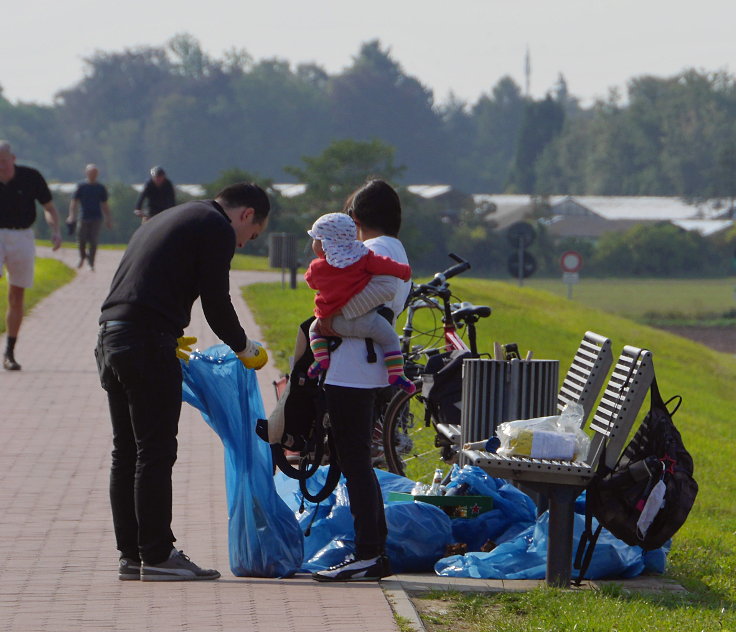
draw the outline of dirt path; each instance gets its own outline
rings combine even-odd
[[[724,353],[736,354],[736,328],[730,327],[667,327],[662,329],[674,334],[684,337]]]

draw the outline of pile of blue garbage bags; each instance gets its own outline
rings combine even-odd
[[[385,508],[388,529],[387,550],[395,573],[435,571],[436,575],[493,579],[544,579],[546,572],[546,557],[549,515],[547,511],[537,517],[534,503],[531,498],[503,479],[492,478],[475,466],[453,467],[449,487],[467,483],[469,494],[491,496],[494,508],[473,518],[451,518],[439,507],[423,502],[387,502]],[[304,513],[298,513],[302,503],[297,484],[280,473],[275,476],[277,492],[294,511],[303,530],[311,525],[309,536],[305,538],[303,570],[316,571],[341,561],[347,552],[352,552],[354,534],[345,485],[342,478],[333,494],[318,507],[304,502]],[[635,577],[643,572],[665,572],[666,549],[647,552],[623,543],[604,529],[601,533],[586,577],[590,579]],[[385,498],[393,491],[409,492],[415,483],[411,480],[380,470],[375,470]],[[584,494],[576,504],[573,552],[584,527]],[[467,554],[444,557],[447,546],[454,543],[466,543]],[[479,551],[490,539],[496,546],[489,552]],[[325,472],[320,471],[315,485],[323,481]]]
[[[255,435],[256,420],[265,417],[254,371],[247,371],[228,348],[220,344],[201,353],[194,352],[188,364],[184,364],[184,400],[195,406],[222,440],[225,451],[226,488],[228,501],[230,566],[236,576],[286,577],[298,572],[312,572],[332,566],[354,550],[354,530],[344,478],[329,497],[318,505],[304,500],[295,481],[278,472],[274,477],[270,447]],[[429,503],[406,501],[386,502],[385,510],[388,529],[387,550],[394,572],[402,573],[435,571],[436,575],[496,579],[544,579],[548,533],[548,511],[538,516],[532,499],[505,480],[490,477],[478,467],[454,465],[448,487],[466,484],[468,494],[492,497],[493,509],[472,518],[450,518],[442,509]],[[601,533],[586,577],[590,579],[635,577],[643,572],[664,572],[668,547],[648,552],[618,540],[604,529]],[[385,499],[392,491],[409,493],[415,482],[379,469],[375,470]],[[584,493],[576,504],[573,552],[584,528]],[[315,491],[323,485],[328,468],[320,468],[308,483]],[[447,546],[454,543],[466,543],[468,553],[446,556]],[[490,540],[496,547],[483,553],[480,548]]]

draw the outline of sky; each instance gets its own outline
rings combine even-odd
[[[244,49],[256,60],[279,58],[292,64],[315,63],[332,75],[351,65],[362,43],[377,39],[406,72],[434,91],[435,102],[443,103],[451,93],[470,105],[489,92],[499,79],[508,74],[525,89],[525,56],[530,51],[530,95],[541,99],[563,74],[570,92],[587,106],[616,87],[624,98],[628,79],[643,75],[670,77],[685,69],[736,72],[736,0],[699,0],[693,3],[668,0],[313,0],[205,0],[23,0],[3,9],[3,34],[0,40],[0,87],[11,102],[53,103],[54,94],[79,82],[87,69],[84,60],[98,51],[115,52],[143,46],[164,47],[169,39],[179,33],[193,34],[209,57],[220,58],[227,49]]]

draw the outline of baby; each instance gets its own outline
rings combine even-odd
[[[326,318],[335,314],[356,294],[366,286],[372,275],[391,275],[408,282],[411,276],[410,266],[376,254],[356,238],[357,230],[353,220],[345,213],[328,213],[317,219],[308,234],[313,239],[312,248],[317,258],[311,262],[305,274],[305,279],[310,288],[317,290],[314,313],[319,318]],[[384,361],[388,374],[388,381],[410,393],[416,390],[415,384],[404,375],[404,365],[399,339],[391,322],[373,310],[350,321],[338,314],[333,320],[332,327],[340,336],[370,338],[379,343],[384,351]],[[329,366],[329,353],[327,340],[316,332],[314,323],[310,329],[310,344],[315,360],[308,372],[309,377],[315,377]]]

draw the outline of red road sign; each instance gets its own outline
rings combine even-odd
[[[567,251],[562,254],[560,260],[560,265],[563,271],[573,273],[579,272],[582,266],[583,259],[580,253],[570,250],[572,251]]]

